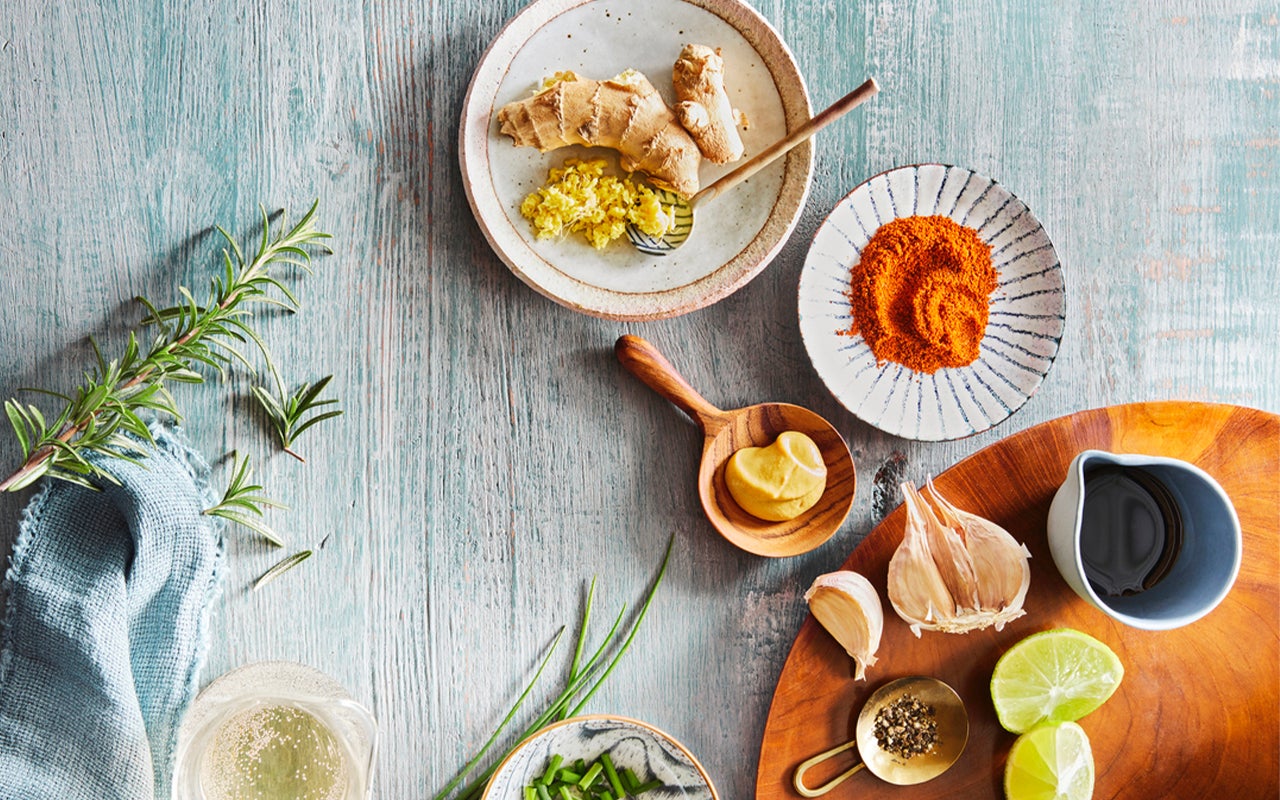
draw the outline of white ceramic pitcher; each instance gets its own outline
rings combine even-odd
[[[1192,464],[1172,458],[1140,455],[1118,455],[1090,449],[1079,454],[1070,465],[1065,480],[1052,501],[1047,522],[1048,544],[1058,570],[1076,593],[1109,616],[1125,624],[1147,630],[1166,630],[1186,625],[1206,615],[1224,599],[1239,573],[1242,551],[1242,535],[1236,511],[1223,489],[1208,473]],[[1166,576],[1148,590],[1128,595],[1114,596],[1101,594],[1086,577],[1081,548],[1082,523],[1086,491],[1085,476],[1088,469],[1105,465],[1141,468],[1158,480],[1171,494],[1182,520],[1182,547]],[[1106,535],[1125,536],[1126,530],[1111,530]]]

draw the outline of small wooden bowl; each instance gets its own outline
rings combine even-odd
[[[632,334],[618,338],[614,351],[624,367],[691,417],[701,427],[705,438],[698,478],[699,498],[708,520],[725,539],[745,551],[768,557],[785,557],[805,553],[824,543],[836,532],[850,511],[856,487],[856,474],[850,451],[838,431],[821,416],[800,406],[783,403],[764,403],[725,412],[709,403],[683,379],[666,358],[649,342]],[[803,432],[817,444],[828,470],[826,487],[820,501],[795,519],[778,522],[763,521],[747,513],[733,499],[724,480],[724,465],[737,449],[766,446],[787,430]]]

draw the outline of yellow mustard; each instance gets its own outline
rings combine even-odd
[[[738,450],[730,458],[725,469],[725,480],[732,497],[748,514],[767,521],[783,521],[795,518],[816,504],[825,491],[827,470],[820,450],[810,437],[800,432],[786,430],[773,443],[765,447],[749,447]]]

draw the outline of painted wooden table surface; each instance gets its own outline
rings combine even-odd
[[[1269,2],[765,2],[756,6],[790,44],[818,109],[873,74],[884,94],[817,140],[813,188],[798,228],[768,270],[720,304],[673,320],[630,325],[579,316],[533,293],[490,251],[465,201],[455,146],[466,83],[486,45],[523,3],[438,0],[168,3],[8,0],[0,23],[0,395],[31,385],[68,390],[90,364],[89,333],[111,350],[140,316],[132,297],[172,298],[179,282],[202,291],[217,267],[214,223],[253,236],[257,203],[300,210],[316,196],[335,251],[296,284],[302,313],[264,321],[265,334],[291,383],[332,375],[346,415],[303,435],[305,465],[275,451],[248,397],[249,376],[179,392],[190,436],[214,462],[234,448],[252,454],[268,490],[293,508],[270,516],[295,548],[323,545],[314,559],[257,593],[248,585],[282,554],[241,531],[228,531],[225,591],[217,606],[205,680],[253,660],[295,659],[330,673],[373,709],[383,729],[375,797],[426,798],[443,784],[497,723],[562,624],[574,625],[590,576],[599,575],[598,617],[638,599],[671,535],[676,539],[671,571],[632,651],[588,709],[642,718],[672,733],[700,756],[726,798],[751,797],[765,716],[782,663],[806,613],[801,595],[815,575],[837,567],[891,506],[895,478],[922,479],[1012,432],[1073,411],[1123,402],[1169,398],[1220,401],[1280,412],[1280,16]],[[859,182],[890,167],[927,160],[964,165],[1001,180],[1038,214],[1060,252],[1068,294],[1068,326],[1056,364],[1031,402],[998,428],[962,441],[926,445],[890,437],[856,420],[826,392],[807,360],[797,327],[796,284],[807,245],[828,209]],[[860,484],[852,513],[832,541],[805,556],[771,561],[740,552],[716,536],[700,514],[694,481],[701,435],[679,412],[618,367],[611,345],[625,331],[652,339],[711,402],[730,408],[768,399],[801,403],[832,419],[853,450]],[[0,497],[0,538],[7,553],[25,495]],[[0,460],[15,463],[19,446],[5,435]]]

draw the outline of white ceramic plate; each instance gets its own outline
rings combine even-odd
[[[523,788],[544,772],[551,757],[559,753],[567,763],[580,758],[589,763],[607,751],[616,769],[631,768],[642,782],[655,778],[663,781],[664,788],[653,792],[653,796],[671,800],[719,800],[713,785],[703,768],[684,746],[660,730],[639,721],[616,716],[585,716],[575,717],[545,728],[523,743],[499,765],[488,785],[482,800],[523,800]]]
[[[994,180],[965,169],[936,163],[897,168],[871,178],[840,200],[816,234],[802,270],[799,292],[799,319],[802,336],[817,373],[839,401],[859,418],[888,433],[911,439],[934,441],[962,438],[987,429],[1009,417],[1031,397],[1054,361],[1065,324],[1065,291],[1060,261],[1042,225],[1022,202]],[[990,318],[977,360],[969,366],[922,374],[892,362],[877,364],[862,336],[849,334],[853,314],[847,295],[853,266],[875,230],[896,217],[938,214],[976,230],[980,238],[991,246],[999,284],[991,299]]]
[[[743,135],[748,157],[808,121],[811,112],[807,91],[793,58],[775,30],[756,11],[736,0],[537,0],[512,19],[485,53],[468,89],[461,120],[460,159],[464,185],[475,216],[494,250],[516,275],[545,296],[583,313],[624,321],[671,317],[704,307],[736,291],[762,270],[779,251],[796,224],[808,193],[813,166],[812,143],[806,142],[735,189],[700,208],[692,238],[675,253],[662,257],[641,255],[624,238],[597,252],[579,236],[535,242],[528,222],[519,215],[519,202],[545,182],[549,168],[572,156],[601,156],[618,172],[618,155],[611,150],[570,147],[542,154],[534,148],[517,148],[498,129],[495,112],[507,103],[530,95],[545,76],[567,69],[589,78],[608,78],[629,67],[643,71],[671,105],[671,69],[684,43],[699,43],[721,48],[726,64],[726,85],[733,103],[747,115],[750,125]],[[703,187],[736,166],[704,163],[700,175]]]

